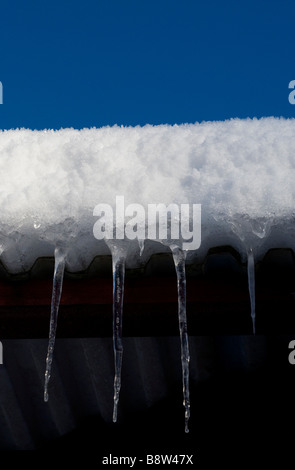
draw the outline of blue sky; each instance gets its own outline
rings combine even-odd
[[[109,125],[134,125],[194,122],[206,120],[222,120],[234,117],[251,117],[274,116],[295,117],[295,106],[288,102],[288,83],[295,78],[294,46],[295,42],[295,0],[266,1],[170,0],[50,0],[5,1],[1,1],[0,29],[0,80],[3,85],[3,103],[0,107],[0,128],[28,127],[36,129],[70,127],[78,128]]]

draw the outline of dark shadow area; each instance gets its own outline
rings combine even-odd
[[[291,366],[288,361],[288,338],[267,337],[267,359],[263,366],[253,371],[227,370],[220,365],[212,377],[191,387],[191,407],[190,434],[184,434],[184,415],[181,403],[181,384],[177,383],[166,398],[149,409],[135,414],[121,408],[121,418],[117,424],[106,425],[100,418],[93,416],[81,420],[74,431],[58,439],[40,443],[37,451],[13,453],[15,458],[22,458],[36,462],[57,462],[63,456],[66,460],[67,466],[78,462],[94,468],[110,468],[102,464],[103,457],[137,456],[136,468],[143,468],[146,455],[192,455],[193,465],[189,465],[184,468],[210,468],[213,463],[219,465],[232,465],[239,469],[243,464],[254,465],[279,465],[279,468],[287,468],[292,460],[294,445],[294,432],[295,408],[294,404],[295,382],[295,366]],[[130,468],[127,464],[122,468]],[[113,467],[121,468],[120,464]]]

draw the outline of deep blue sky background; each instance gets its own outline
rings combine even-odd
[[[0,80],[3,84],[4,103],[0,107],[0,128],[26,127],[39,129],[46,128],[74,127],[78,128],[118,124],[124,125],[196,122],[206,120],[222,120],[234,117],[249,117],[276,116],[295,117],[295,106],[288,102],[288,83],[295,78],[295,0],[249,0],[245,1],[233,0],[83,0],[37,0],[9,1],[3,0],[0,7]]]

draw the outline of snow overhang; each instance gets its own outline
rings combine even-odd
[[[265,267],[265,258],[275,250],[285,253],[293,275],[295,157],[292,144],[295,128],[295,120],[264,118],[175,126],[113,127],[77,130],[73,129],[33,131],[23,129],[0,132],[0,166],[2,181],[0,192],[0,250],[4,276],[1,286],[0,312],[3,326],[8,320],[7,338],[14,331],[18,336],[15,319],[19,316],[24,325],[41,325],[34,334],[43,337],[41,320],[50,303],[51,313],[44,400],[48,399],[46,387],[49,381],[59,307],[63,310],[69,327],[76,315],[78,325],[93,321],[94,309],[103,320],[97,328],[110,334],[105,320],[112,309],[115,360],[114,413],[115,422],[119,395],[122,353],[122,324],[123,302],[125,317],[141,322],[146,314],[153,328],[162,324],[163,332],[177,327],[170,312],[178,310],[182,352],[183,382],[186,424],[189,416],[188,381],[188,335],[190,327],[200,334],[218,323],[223,330],[226,316],[230,318],[229,325],[248,317],[242,329],[256,331],[262,318],[269,324],[269,311],[277,318],[277,309],[283,305],[288,322],[294,307],[293,287],[281,280],[274,286],[268,275],[255,280],[259,264]],[[237,272],[226,279],[221,269],[220,276],[209,275],[211,250],[225,246],[237,254]],[[32,272],[37,260],[54,256],[53,289],[46,279],[11,280]],[[169,254],[174,271],[158,280],[157,275],[147,276],[144,270],[152,256]],[[101,258],[112,255],[113,285],[110,278],[96,275]],[[78,279],[79,273],[87,271],[94,261],[98,261],[92,276]],[[67,330],[67,336],[76,335],[75,328]],[[139,334],[145,335],[149,327],[143,328]],[[186,324],[188,314],[191,327]],[[49,303],[50,289],[53,297]]]

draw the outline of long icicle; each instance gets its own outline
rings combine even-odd
[[[55,262],[53,282],[53,286],[51,304],[50,326],[49,333],[49,340],[46,361],[45,381],[44,390],[44,401],[47,402],[49,397],[48,396],[48,386],[51,374],[51,370],[52,364],[54,347],[56,335],[57,323],[58,314],[62,289],[64,273],[65,265],[65,253],[61,248],[57,247],[54,254],[55,258]]]
[[[179,325],[181,349],[182,378],[183,386],[183,404],[185,408],[185,432],[188,434],[189,430],[188,424],[190,416],[190,406],[189,383],[189,364],[190,360],[189,347],[189,343],[187,329],[186,300],[186,284],[185,261],[185,253],[179,247],[171,247],[177,276],[178,302],[178,311]]]
[[[255,301],[255,265],[254,256],[252,248],[251,248],[247,250],[247,264],[248,282],[248,286],[250,298],[251,313],[252,323],[253,333],[255,336],[256,330],[256,322]]]
[[[112,255],[113,277],[113,343],[115,367],[114,386],[114,397],[113,418],[113,422],[117,421],[119,397],[121,386],[121,375],[123,351],[122,334],[123,306],[125,272],[125,258],[122,254],[113,252]]]

